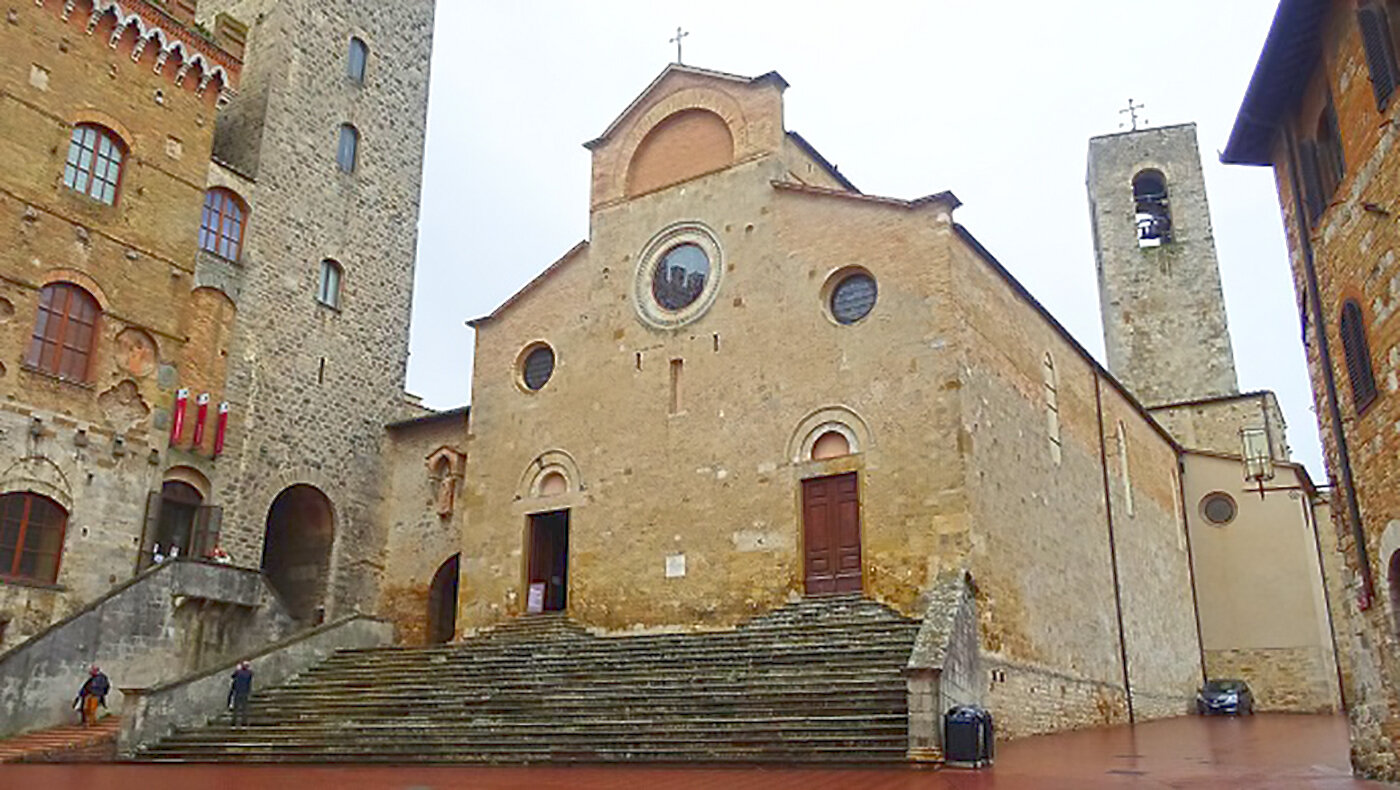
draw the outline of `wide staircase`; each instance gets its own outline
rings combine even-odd
[[[598,637],[558,614],[528,616],[459,643],[425,648],[378,648],[341,651],[286,685],[254,695],[248,726],[234,727],[225,715],[203,728],[176,733],[138,755],[138,759],[167,761],[582,762],[635,761],[684,762],[883,762],[904,760],[907,746],[906,686],[902,674],[919,625],[884,606],[852,595],[803,600],[756,618],[734,630],[712,633]]]
[[[66,725],[28,733],[0,741],[0,763],[21,762],[82,762],[109,761],[115,756],[117,748],[116,743],[121,720],[115,716],[106,716],[92,726]]]

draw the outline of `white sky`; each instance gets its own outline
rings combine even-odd
[[[1273,15],[1277,0],[1067,0],[1063,2],[956,0],[833,2],[570,2],[543,0],[522,3],[440,0],[437,16],[408,388],[437,409],[468,402],[473,337],[464,320],[486,314],[586,235],[590,159],[580,144],[597,136],[676,54],[667,40],[684,24],[686,63],[751,76],[777,69],[791,84],[785,95],[786,120],[866,193],[910,198],[950,188],[965,202],[955,215],[1100,360],[1102,340],[1084,176],[1088,138],[1116,131],[1128,97],[1144,102],[1152,125],[1197,122],[1241,389],[1278,391],[1295,454],[1322,480],[1320,453],[1272,171],[1217,163]]]

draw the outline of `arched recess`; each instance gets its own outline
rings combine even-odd
[[[283,599],[291,614],[299,620],[318,622],[323,619],[332,549],[334,541],[334,512],[330,501],[320,489],[306,484],[294,484],[279,493],[269,509],[266,522],[261,568],[268,581]]]
[[[517,485],[516,499],[531,499],[546,496],[554,496],[582,491],[584,486],[578,465],[570,454],[562,450],[555,449],[543,453],[531,462],[522,475]],[[559,479],[562,478],[562,491]]]
[[[817,456],[818,443],[823,442],[822,455],[827,454],[835,443],[833,438],[822,439],[833,433],[839,435],[845,442],[845,452],[840,455],[855,454],[865,452],[871,444],[872,438],[867,422],[852,410],[844,406],[828,406],[814,411],[803,418],[789,438],[787,456],[791,463],[799,464],[815,460],[825,460]]]
[[[734,140],[728,124],[721,116],[707,109],[692,108],[679,111],[665,118],[648,132],[634,152],[628,164],[626,190],[628,197],[641,194],[725,167],[734,161]]]
[[[447,643],[455,637],[458,599],[460,554],[455,554],[443,562],[435,573],[429,588],[427,622],[427,639],[429,643]]]

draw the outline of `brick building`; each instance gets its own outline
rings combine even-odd
[[[1334,514],[1337,544],[1345,560],[1347,625],[1344,642],[1354,767],[1365,775],[1400,779],[1400,556],[1400,464],[1400,405],[1396,397],[1400,373],[1400,319],[1396,313],[1400,271],[1397,267],[1400,155],[1396,153],[1400,38],[1400,4],[1375,0],[1345,3],[1322,0],[1284,0],[1279,7],[1222,158],[1226,163],[1271,166],[1275,172],[1328,471],[1335,488]]]

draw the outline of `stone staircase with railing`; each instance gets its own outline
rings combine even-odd
[[[226,714],[200,729],[180,731],[137,753],[137,759],[164,761],[549,762],[889,762],[905,760],[908,741],[906,682],[901,674],[920,624],[882,605],[853,595],[802,600],[765,614],[729,632],[596,637],[569,619],[551,614],[524,617],[459,643],[423,648],[378,648],[341,651],[289,683],[254,695],[247,726],[233,727]]]

